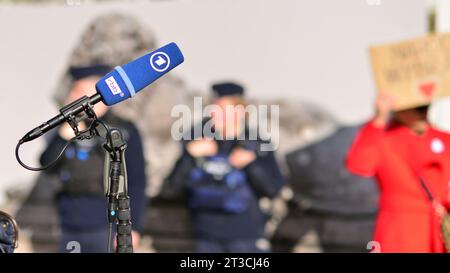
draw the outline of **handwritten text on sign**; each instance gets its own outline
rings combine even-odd
[[[450,33],[438,35],[432,35],[412,40],[405,41],[397,43],[373,47],[370,50],[375,81],[379,92],[387,93],[395,98],[397,110],[405,109],[430,103],[432,100],[446,96],[450,96]]]

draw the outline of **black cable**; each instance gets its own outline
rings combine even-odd
[[[94,135],[93,132],[96,128],[96,124],[102,125],[105,129],[107,133],[106,138],[111,141],[111,137],[109,133],[109,127],[102,121],[95,119],[89,126],[86,130],[79,132],[77,136],[74,137],[68,141],[55,159],[47,165],[42,167],[32,167],[24,163],[21,159],[19,154],[20,146],[25,142],[21,139],[16,146],[15,153],[16,158],[19,164],[26,169],[32,171],[41,171],[46,170],[54,166],[63,154],[69,145],[73,143],[77,140],[82,140],[85,138],[91,137]],[[89,136],[84,135],[89,131]],[[95,133],[98,135],[98,132]]]
[[[109,223],[109,228],[108,245],[108,253],[114,253],[114,250],[112,246],[112,241],[114,240],[113,235],[113,224],[111,223]]]
[[[73,143],[77,138],[78,137],[74,137],[66,143],[61,151],[56,158],[56,159],[47,165],[43,167],[31,167],[27,165],[23,162],[22,161],[19,155],[19,151],[20,147],[24,142],[22,141],[18,141],[20,142],[16,145],[15,154],[16,158],[19,164],[26,169],[32,171],[42,171],[52,167],[53,166],[54,166],[65,151],[69,145]]]
[[[94,128],[91,128],[96,130],[96,126],[92,126],[96,123],[102,125],[105,129],[106,133],[105,140],[106,138],[107,142],[112,143],[112,137],[111,139],[110,129],[108,125],[107,125],[102,121],[97,119],[90,125]],[[96,132],[98,136],[100,136],[97,130]]]

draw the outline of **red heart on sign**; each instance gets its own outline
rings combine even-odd
[[[426,82],[428,83],[424,83],[419,86],[421,92],[425,97],[429,99],[433,96],[435,92],[435,88],[436,86],[435,82]]]

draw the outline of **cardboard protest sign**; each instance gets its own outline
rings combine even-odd
[[[450,33],[431,35],[415,39],[395,43],[372,47],[370,49],[373,70],[378,92],[386,93],[395,99],[395,110],[402,110],[428,104],[433,100],[447,96],[450,96]]]

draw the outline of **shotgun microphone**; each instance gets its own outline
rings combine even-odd
[[[26,134],[18,143],[28,142],[37,138],[54,128],[67,121],[71,117],[76,116],[85,111],[89,107],[101,101],[106,105],[110,106],[132,97],[137,93],[167,73],[180,64],[184,62],[184,56],[178,47],[175,43],[171,43],[141,57],[122,66],[118,66],[99,80],[96,84],[96,91],[98,92],[90,97],[85,96],[60,109],[60,114],[43,123]]]

